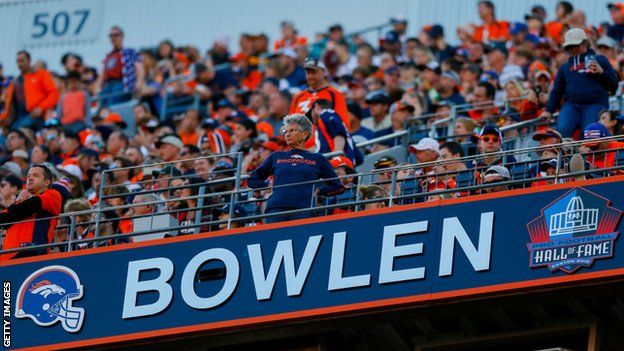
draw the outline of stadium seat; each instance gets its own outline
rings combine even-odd
[[[422,190],[419,183],[416,178],[412,177],[405,180],[401,183],[401,196],[411,195],[415,195],[420,194]],[[423,201],[423,196],[412,196],[414,197],[403,198],[399,201],[402,205],[409,204],[421,202]]]
[[[466,187],[473,186],[477,184],[475,176],[474,170],[468,170],[458,173],[458,174],[455,180],[458,188],[462,187]]]
[[[624,164],[624,149],[619,149],[617,152],[615,159],[615,165],[618,166],[623,166]]]

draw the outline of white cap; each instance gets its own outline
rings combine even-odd
[[[184,145],[179,137],[175,135],[167,135],[165,136],[160,138],[155,144],[155,145],[158,149],[163,144],[169,144],[174,146],[180,149],[182,149]]]
[[[79,166],[78,166],[74,164],[69,164],[62,166],[61,169],[74,176],[80,180],[82,180],[82,175],[83,177],[82,171]]]
[[[298,58],[297,54],[293,48],[287,47],[289,48],[285,48],[280,51],[280,54],[291,58],[293,59],[297,59]]]
[[[29,155],[28,154],[25,150],[21,149],[17,149],[13,151],[11,156],[14,158],[20,158],[28,160],[29,159]]]
[[[572,28],[566,32],[564,38],[565,38],[563,46],[564,48],[568,46],[576,45],[580,45],[583,41],[588,39],[586,34],[584,30],[580,28]]]
[[[608,36],[603,36],[596,42],[596,46],[598,47],[603,46],[610,48],[617,48],[617,42],[610,37]]]
[[[485,172],[484,178],[487,180],[488,179],[496,177],[500,177],[506,180],[510,180],[510,175],[509,171],[506,167],[498,165],[496,165],[488,168]]]
[[[439,154],[439,143],[435,139],[426,137],[427,138],[423,138],[416,144],[412,144],[409,148],[410,152],[414,153],[417,151],[428,150],[432,150]]]

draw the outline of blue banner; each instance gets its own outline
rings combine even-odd
[[[415,305],[422,301],[442,300],[563,284],[624,274],[624,249],[620,241],[623,177],[486,195],[262,226],[17,260],[0,267],[3,284],[3,346],[8,349],[40,349],[82,346],[256,324],[363,311],[394,306]]]

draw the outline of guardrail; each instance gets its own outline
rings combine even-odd
[[[547,160],[534,159],[530,161],[504,162],[511,174],[511,179],[495,184],[499,186],[516,188],[532,186],[534,182],[557,183],[580,177],[598,177],[624,174],[624,149],[609,151],[617,154],[617,161],[614,166],[600,169],[589,169],[572,172],[565,167],[571,156],[583,142],[579,141],[472,156],[449,160],[438,160],[430,163],[404,165],[365,173],[359,173],[343,176],[336,179],[353,178],[353,185],[348,187],[345,194],[334,197],[312,196],[309,207],[269,214],[263,213],[262,208],[268,197],[266,193],[279,186],[251,190],[244,185],[245,176],[242,168],[242,154],[234,153],[198,158],[193,160],[210,158],[229,157],[235,160],[236,166],[232,167],[233,176],[204,180],[198,183],[155,189],[144,189],[121,196],[127,198],[143,194],[168,192],[173,194],[177,191],[194,187],[198,189],[197,194],[183,197],[176,196],[138,204],[126,204],[118,206],[107,206],[104,200],[121,195],[101,196],[97,206],[90,210],[63,214],[59,218],[62,224],[57,227],[57,232],[67,231],[66,240],[43,245],[0,251],[2,253],[58,248],[67,251],[93,246],[116,244],[151,234],[168,235],[184,235],[179,232],[194,233],[217,230],[221,227],[229,228],[235,225],[254,225],[269,217],[309,212],[319,215],[331,214],[337,210],[359,211],[372,203],[394,206],[443,198],[474,195],[487,190],[493,184],[483,184],[480,178],[487,166],[472,167],[464,171],[449,171],[445,169],[449,164],[470,163],[485,157],[503,157],[510,155],[518,156],[553,149],[561,150],[557,155],[557,166],[553,174],[543,175],[530,172],[530,167],[538,167]],[[156,216],[175,217],[182,212],[191,213],[196,216],[185,224],[167,225],[159,228],[140,230],[125,234],[101,235],[100,228],[116,222],[147,218],[152,222]],[[163,206],[162,210],[140,215],[131,214],[121,217],[105,218],[104,212],[132,210],[144,205]],[[358,185],[377,184],[387,189],[387,196],[371,199],[362,199]],[[255,209],[254,213],[244,217],[235,218],[233,211],[235,203]],[[195,207],[179,209],[166,207],[170,202],[196,200]],[[216,219],[210,212],[221,207],[230,204],[228,219]],[[309,185],[314,189],[326,180],[285,184],[278,187]],[[90,238],[81,237],[76,228],[94,228],[95,234]],[[154,167],[154,165],[107,170],[103,173]],[[437,166],[442,170],[427,175],[418,171]],[[585,153],[586,160],[591,163],[600,151]],[[624,136],[602,138],[600,141],[624,141]],[[213,191],[215,186],[229,184],[232,189]],[[104,188],[119,186],[102,183],[99,194],[104,194]],[[466,172],[465,183],[460,183],[460,175]],[[161,163],[155,166],[169,166],[174,163]],[[455,180],[456,186],[449,185],[451,177]],[[189,179],[188,175],[170,178]],[[87,221],[77,219],[89,216]],[[429,190],[428,184],[437,185]]]

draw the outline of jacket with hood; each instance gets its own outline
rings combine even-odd
[[[602,55],[597,55],[592,49],[588,49],[586,53],[581,55],[570,57],[567,62],[562,65],[557,74],[554,83],[553,88],[546,106],[546,111],[553,113],[560,107],[561,101],[577,104],[600,104],[608,106],[609,94],[617,90],[619,79],[618,75],[606,57]],[[595,59],[602,68],[604,72],[601,74],[589,73],[585,73],[585,57],[588,55],[594,55]]]

